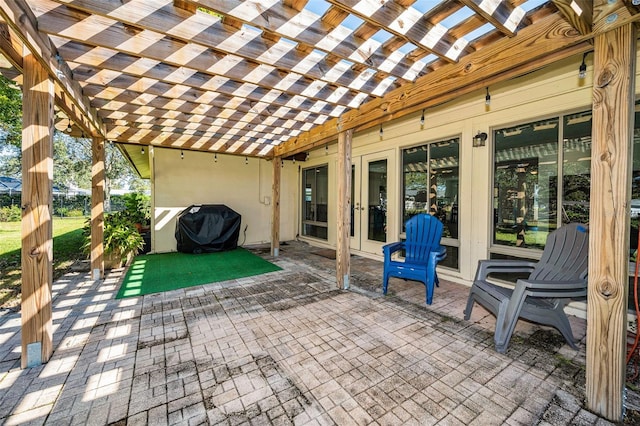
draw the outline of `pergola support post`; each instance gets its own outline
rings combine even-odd
[[[613,421],[621,421],[623,413],[623,395],[625,383],[625,371],[628,285],[629,205],[632,170],[632,150],[636,40],[635,24],[628,24],[596,36],[594,40],[594,71],[590,214],[589,279],[587,321],[586,396],[588,409]]]
[[[26,368],[39,365],[49,360],[53,352],[52,333],[52,318],[53,240],[52,207],[53,161],[54,84],[47,72],[31,53],[25,51],[23,58],[24,70],[23,103],[22,162],[22,220],[21,224],[22,238],[22,250],[21,255],[22,277],[21,299],[22,345],[21,367]]]
[[[98,280],[104,278],[104,213],[105,167],[105,138],[97,137],[92,140],[92,182],[91,205],[91,272],[93,280]]]
[[[273,158],[273,174],[272,197],[272,208],[271,251],[271,255],[275,257],[279,256],[279,249],[280,245],[279,242],[280,220],[280,194],[281,178],[282,158],[278,156]]]
[[[339,133],[338,138],[338,151],[337,190],[338,194],[337,219],[336,256],[336,269],[337,287],[340,289],[349,289],[350,265],[350,240],[351,218],[351,201],[352,151],[352,142],[353,130],[350,129]]]

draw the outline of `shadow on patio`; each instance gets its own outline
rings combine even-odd
[[[27,422],[35,424],[178,424],[477,424],[609,424],[581,407],[584,395],[584,338],[578,353],[568,347],[558,332],[519,323],[506,355],[493,351],[492,316],[476,306],[471,322],[461,320],[469,288],[445,281],[436,290],[433,306],[424,306],[424,285],[392,278],[389,296],[380,295],[382,262],[352,256],[351,291],[335,290],[335,261],[317,254],[305,243],[291,242],[281,247],[280,257],[274,259],[255,249],[283,270],[247,278],[120,300],[114,298],[122,278],[122,271],[113,271],[104,282],[92,283],[87,274],[69,274],[54,284],[54,357],[44,366],[20,371],[20,317],[12,312],[0,316],[0,422],[10,424]],[[575,334],[584,337],[584,321],[571,318]]]

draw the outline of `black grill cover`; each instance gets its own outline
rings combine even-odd
[[[216,252],[236,249],[241,225],[241,215],[225,205],[192,205],[180,213],[177,218],[175,235],[177,242],[177,250],[184,253]]]

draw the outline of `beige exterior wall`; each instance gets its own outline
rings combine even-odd
[[[592,94],[592,54],[587,58],[588,74],[585,80],[578,79],[578,66],[583,58],[579,55],[533,73],[490,87],[491,107],[485,108],[485,90],[480,90],[437,107],[426,109],[424,126],[420,126],[420,112],[383,125],[384,132],[381,140],[378,127],[354,134],[352,157],[356,163],[360,157],[388,157],[388,199],[387,242],[400,240],[401,208],[403,201],[401,174],[402,149],[432,141],[460,137],[459,270],[439,268],[439,276],[469,285],[473,277],[478,260],[488,258],[491,240],[493,147],[492,130],[554,116],[558,114],[590,109]],[[245,244],[269,243],[270,238],[272,204],[265,197],[271,198],[272,162],[251,158],[247,166],[243,156],[218,156],[218,162],[214,163],[213,154],[185,151],[185,159],[181,161],[179,151],[155,148],[153,154],[153,175],[152,182],[154,217],[153,249],[157,252],[175,251],[176,247],[174,235],[176,214],[191,204],[225,204],[242,214],[242,231],[248,225]],[[337,167],[336,142],[310,152],[307,161],[294,163],[287,161],[282,171],[280,241],[295,239],[300,231],[301,179],[300,169],[325,164],[329,166],[328,237],[326,241],[311,238],[299,237],[314,246],[336,247]],[[485,132],[490,136],[485,147],[472,148],[472,136],[479,132]],[[361,254],[382,259],[381,252],[376,246],[353,251]]]
[[[384,124],[382,141],[377,127],[354,135],[352,156],[355,160],[360,156],[388,151],[391,164],[388,180],[388,242],[399,241],[401,226],[401,207],[403,202],[401,169],[402,149],[412,146],[453,137],[460,137],[459,271],[439,267],[440,276],[454,281],[469,284],[473,278],[478,260],[488,258],[491,240],[493,147],[492,130],[513,124],[529,122],[563,113],[591,108],[592,90],[592,55],[587,56],[588,74],[585,80],[578,79],[578,67],[582,60],[582,54],[558,63],[553,66],[489,88],[491,95],[491,106],[486,109],[484,89],[439,106],[426,109],[424,127],[420,126],[420,112],[407,117]],[[329,154],[322,148],[310,153],[310,158],[302,167],[328,163],[330,188],[336,188],[336,145],[329,144]],[[329,237],[327,242],[302,238],[312,244],[335,246],[337,193],[333,192],[329,197],[328,215]],[[485,147],[472,148],[472,136],[479,132],[486,132],[489,136]],[[382,258],[381,251],[360,254]]]
[[[151,156],[152,166],[152,222],[152,246],[154,252],[167,252],[176,251],[175,228],[177,215],[184,209],[193,204],[225,204],[243,216],[239,244],[249,245],[269,243],[271,238],[272,190],[272,161],[249,158],[246,165],[244,156],[219,155],[216,163],[212,153],[184,151],[184,160],[180,156],[180,151],[176,150],[154,148]],[[285,161],[282,173],[280,225],[280,234],[283,241],[295,238],[297,226],[296,184],[297,166]],[[244,232],[246,226],[246,239]]]

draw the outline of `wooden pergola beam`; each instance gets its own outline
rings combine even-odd
[[[381,99],[377,99],[366,103],[356,110],[351,110],[342,114],[340,120],[343,130],[352,129],[359,131],[374,127],[382,123],[399,118],[427,107],[437,105],[492,84],[530,72],[562,59],[592,49],[588,43],[582,43],[590,37],[579,35],[571,25],[558,15],[551,15],[533,26],[524,28],[514,37],[500,40],[477,52],[463,57],[459,63],[446,65],[429,73],[412,84],[405,85],[388,93]],[[338,118],[330,120],[274,148],[274,155],[286,156],[314,148],[336,140],[338,135]]]
[[[553,3],[568,22],[578,31],[583,35],[586,35],[592,32],[593,14],[593,2],[585,0],[552,0]]]
[[[11,64],[19,74],[22,74],[24,69],[21,51],[23,47],[23,43],[7,23],[0,23],[0,51]],[[76,105],[73,101],[67,94],[61,86],[55,84],[55,104],[75,123],[86,132],[90,133],[87,123],[82,111]],[[6,71],[2,71],[3,75],[8,76]]]
[[[613,421],[622,421],[625,371],[628,285],[628,263],[630,210],[628,205],[632,175],[632,154],[635,88],[635,64],[637,36],[635,25],[629,24],[595,36],[594,48],[594,71],[590,206],[589,277],[587,323],[586,392],[587,408]]]
[[[59,99],[59,104],[66,112],[74,117],[76,124],[85,129],[91,134],[104,135],[104,130],[96,111],[91,107],[87,98],[83,95],[79,84],[73,80],[70,69],[59,56],[48,38],[39,31],[36,19],[31,10],[24,0],[0,0],[0,15],[14,32],[21,40],[27,48],[41,64],[61,90],[56,94]]]
[[[24,68],[22,155],[22,225],[22,249],[21,253],[22,281],[21,291],[22,347],[21,367],[26,368],[38,365],[49,360],[53,352],[52,331],[52,295],[53,265],[52,210],[54,85],[47,71],[32,53],[28,52],[23,58]]]
[[[493,25],[504,34],[510,37],[514,36],[517,28],[524,17],[524,11],[520,8],[515,8],[508,2],[503,0],[496,2],[497,1],[488,2],[480,0],[461,0],[461,2],[473,10]],[[494,5],[496,7],[490,7]]]

